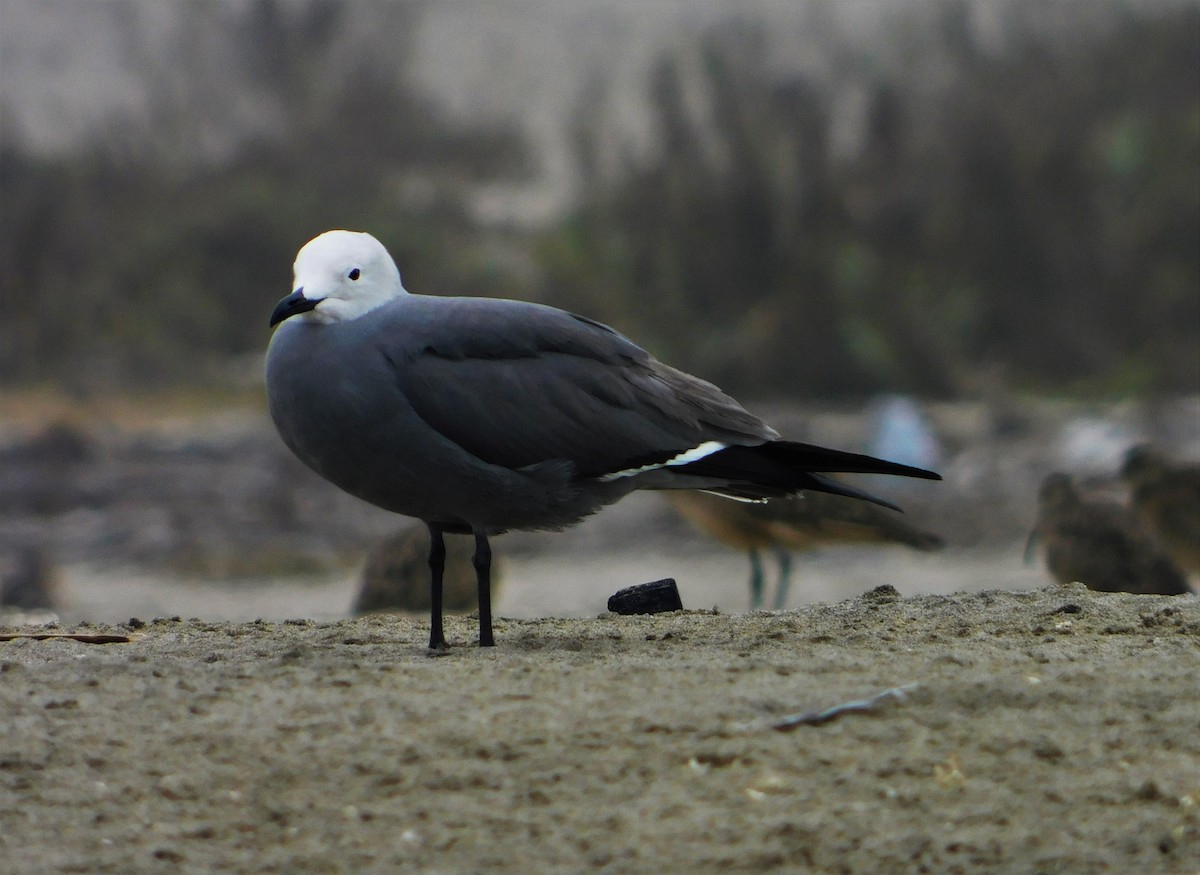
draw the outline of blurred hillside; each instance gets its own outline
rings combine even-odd
[[[228,379],[231,364],[265,348],[269,308],[289,289],[291,260],[301,243],[330,226],[369,229],[387,244],[412,291],[536,298],[607,320],[669,360],[741,393],[830,397],[893,390],[954,397],[1005,386],[1068,393],[1135,394],[1200,390],[1200,2],[679,3],[426,3],[247,0],[169,5],[141,0],[5,0],[0,9],[0,382],[56,385],[83,392]]]

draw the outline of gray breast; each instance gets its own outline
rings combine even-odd
[[[474,528],[495,532],[513,528],[561,528],[629,492],[632,483],[580,484],[574,463],[560,455],[534,451],[516,466],[505,465],[506,446],[531,440],[511,423],[490,422],[483,402],[470,404],[472,380],[470,361],[488,365],[489,360],[463,357],[444,383],[442,405],[427,400],[439,392],[438,385],[421,385],[413,390],[431,411],[459,406],[454,435],[449,436],[421,415],[408,395],[420,361],[455,361],[431,343],[429,322],[434,318],[425,301],[404,299],[408,305],[348,323],[314,324],[292,319],[278,327],[267,354],[267,382],[270,413],[283,439],[307,466],[349,493],[388,510],[456,528]],[[529,410],[524,431],[537,432],[537,413]],[[535,389],[524,400],[526,408],[541,404]],[[513,406],[514,399],[491,397],[502,408]],[[490,360],[494,369],[504,368],[504,358]],[[475,385],[475,391],[488,392],[488,386]]]

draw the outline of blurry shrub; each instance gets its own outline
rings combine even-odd
[[[945,395],[972,389],[997,366],[1023,386],[1046,390],[1131,391],[1200,389],[1200,4],[1179,2],[1148,8],[1110,28],[1039,28],[1021,16],[1038,5],[1006,4],[1004,50],[980,50],[964,26],[971,4],[933,3],[934,26],[892,28],[899,63],[881,64],[872,49],[830,44],[832,82],[780,75],[769,65],[766,34],[751,24],[717,28],[659,62],[648,85],[660,147],[655,157],[605,165],[602,92],[579,101],[575,135],[586,180],[577,210],[533,237],[477,226],[466,205],[480,183],[523,178],[531,160],[514,130],[456,127],[418,94],[346,48],[344,2],[253,0],[236,16],[212,4],[184,4],[193,21],[173,58],[146,57],[164,67],[147,122],[122,121],[87,154],[42,160],[0,143],[0,380],[94,387],[207,379],[220,358],[265,348],[269,307],[289,289],[291,261],[299,244],[329,227],[368,228],[390,246],[412,290],[535,297],[611,322],[672,362],[746,394],[837,395],[893,390]],[[401,57],[420,4],[354,3],[382,17]],[[845,149],[846,82],[863,98],[857,143]],[[236,88],[212,89],[209,78],[179,73],[234,63]],[[238,113],[255,106],[244,138],[225,143],[221,112]],[[206,28],[225,28],[212,39],[186,39]]]
[[[868,84],[862,143],[848,156],[834,153],[837,90],[775,75],[763,60],[762,34],[752,27],[716,29],[691,50],[663,60],[651,86],[662,150],[616,178],[594,169],[582,206],[541,243],[555,297],[629,328],[673,361],[739,391],[827,395],[889,389],[944,395],[972,388],[999,363],[1022,385],[1043,389],[1195,391],[1200,388],[1200,18],[1196,4],[1164,6],[1160,14],[1130,18],[1098,41],[1012,25],[1008,49],[987,55],[962,36],[963,4],[940,4],[943,28],[910,38],[910,67],[873,74],[873,60],[844,51],[832,66]],[[581,155],[600,153],[604,136],[583,118],[578,133]],[[928,82],[931,54],[944,67],[934,86]]]
[[[415,289],[483,293],[505,291],[502,276],[489,269],[487,247],[467,213],[467,196],[478,183],[528,173],[524,141],[509,129],[466,129],[449,123],[433,105],[360,59],[348,70],[339,52],[337,20],[349,6],[325,1],[295,4],[259,0],[225,24],[232,55],[246,60],[233,82],[277,118],[274,127],[253,134],[228,154],[207,161],[190,150],[189,136],[203,134],[212,81],[191,81],[179,70],[165,69],[146,122],[123,121],[87,153],[56,159],[33,158],[10,146],[0,148],[0,308],[0,379],[10,382],[53,382],[80,390],[207,379],[228,355],[264,349],[269,333],[266,321],[274,302],[289,291],[291,262],[301,243],[330,228],[368,229],[387,242]],[[399,34],[408,35],[403,19],[415,6],[383,4]],[[184,15],[207,15],[215,10],[206,3],[183,7]],[[338,76],[327,76],[321,62],[338,60]]]

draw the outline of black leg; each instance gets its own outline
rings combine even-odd
[[[445,547],[442,529],[432,524],[427,524],[430,535],[430,548],[428,560],[431,572],[431,623],[429,649],[434,650],[447,649],[443,628],[443,578],[445,558]]]
[[[476,550],[472,560],[477,576],[480,647],[494,646],[490,592],[491,549],[486,534],[479,532],[475,532]]]

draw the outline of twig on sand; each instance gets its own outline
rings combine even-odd
[[[92,644],[127,643],[134,641],[134,636],[119,634],[58,633],[0,633],[0,642],[4,642],[22,639],[30,639],[39,641],[53,639],[67,639]]]
[[[772,724],[771,728],[783,732],[791,731],[803,725],[818,726],[829,722],[847,713],[871,710],[889,698],[902,699],[910,691],[916,688],[920,685],[916,682],[888,689],[872,697],[845,702],[819,711],[808,711],[788,716]]]

